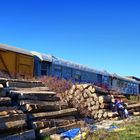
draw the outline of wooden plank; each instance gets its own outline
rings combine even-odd
[[[12,79],[8,79],[9,87],[13,87],[26,88],[39,87],[45,86],[42,84],[42,82],[38,81],[31,81],[27,80],[29,81],[25,80]]]
[[[11,105],[11,98],[7,97],[0,97],[0,106],[7,106]]]
[[[54,97],[45,96],[41,96],[43,97],[29,95],[25,95],[21,97],[20,96],[18,100],[33,100],[46,101],[60,101],[60,97],[52,96]],[[16,99],[16,98],[15,97],[15,99]]]
[[[27,95],[42,96],[40,95],[44,96],[43,95],[49,96],[53,96],[57,94],[56,93],[52,91],[30,91],[32,90],[28,91],[23,91],[25,90],[21,91],[11,91],[9,92],[13,95],[18,95],[23,96],[24,94]]]
[[[45,136],[54,134],[58,134],[69,130],[75,128],[79,128],[81,126],[80,123],[72,123],[72,124],[64,126],[57,127],[47,128],[40,130],[38,134],[40,136]]]
[[[20,120],[27,120],[27,118],[26,114],[11,114],[13,115],[0,116],[0,123],[3,122],[13,121]]]
[[[26,88],[20,88],[14,87],[10,87],[10,90],[23,91],[49,91],[51,90],[47,87],[40,87]]]
[[[37,92],[39,93],[35,92],[37,93],[33,92],[29,92],[31,93],[26,92],[22,92],[18,91],[19,92],[15,91],[11,91],[11,96],[16,99],[22,99],[35,100],[50,101],[60,101],[60,97],[53,96],[55,95],[55,92]]]
[[[56,118],[68,116],[75,115],[77,114],[77,109],[75,108],[71,108],[62,110],[58,111],[48,112],[39,113],[35,113],[29,116],[29,119],[33,119],[46,118]]]
[[[31,130],[30,130],[25,131],[15,134],[2,137],[0,137],[0,140],[35,140],[36,139],[35,132],[33,129]]]
[[[68,106],[68,103],[60,101],[56,102],[48,102],[44,101],[32,100],[20,100],[19,103],[19,105],[23,105],[28,104],[34,105],[47,106],[56,106],[61,105]]]
[[[26,121],[24,120],[19,120],[17,121],[3,122],[0,123],[0,132],[10,131],[19,130],[27,126]]]
[[[10,115],[15,114],[23,114],[23,111],[19,110],[7,110],[3,111],[0,111],[0,116]]]
[[[47,102],[41,101],[27,100],[21,100],[20,102],[19,100],[19,105],[21,106],[23,107],[21,107],[23,111],[33,112],[37,112],[35,113],[42,111],[42,112],[45,111],[55,111],[59,110],[66,109],[68,108],[68,104],[65,102]]]
[[[58,126],[56,127],[66,125],[76,122],[75,117],[63,117],[65,118],[55,119],[51,119],[36,121],[34,121],[30,123],[31,128],[39,130],[38,129],[48,128],[49,127],[53,127]]]

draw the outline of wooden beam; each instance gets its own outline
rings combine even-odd
[[[74,123],[67,125],[58,127],[46,128],[39,131],[38,135],[41,136],[45,136],[55,134],[59,134],[63,132],[67,131],[74,128],[80,127],[80,123]]]
[[[35,113],[29,116],[29,119],[33,119],[48,118],[58,118],[67,116],[76,115],[77,113],[77,109],[75,108],[69,108],[71,109],[66,109],[58,111],[48,112],[39,113]]]
[[[7,106],[11,105],[11,98],[7,97],[0,97],[0,106]]]

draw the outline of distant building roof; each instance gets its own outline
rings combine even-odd
[[[36,56],[42,61],[54,62],[52,63],[56,64],[68,67],[74,68],[80,70],[87,71],[88,72],[101,74],[107,76],[111,75],[106,71],[102,71],[93,69],[83,65],[79,64],[69,61],[67,61],[63,59],[56,57],[52,55],[41,54],[41,53],[36,52],[32,51],[31,53]]]
[[[27,51],[23,49],[14,47],[8,45],[2,44],[0,44],[0,50],[6,50],[19,53],[21,54],[30,55],[28,56],[33,56],[31,52],[30,54],[30,51]]]

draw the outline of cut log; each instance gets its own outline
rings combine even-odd
[[[107,118],[108,114],[109,113],[105,112],[103,114],[103,118]]]
[[[0,125],[0,132],[11,131],[13,131],[25,128],[27,125],[25,120],[20,120],[16,121],[6,122],[1,122]]]
[[[27,118],[26,114],[14,114],[12,115],[0,116],[0,123],[5,122],[13,121],[22,120],[27,120]]]
[[[110,103],[112,101],[112,97],[110,96],[99,96],[99,103]]]
[[[140,112],[133,112],[133,115],[136,116],[140,116]]]
[[[39,113],[35,113],[29,116],[30,119],[34,119],[45,118],[56,118],[68,116],[75,115],[77,114],[77,109],[75,108],[71,108],[69,109],[65,109],[60,111],[48,112]]]
[[[127,106],[127,109],[140,108],[140,103],[136,103],[138,104],[132,104]]]
[[[109,109],[110,108],[110,104],[105,103],[101,103],[100,106],[101,109]]]
[[[99,113],[97,118],[100,119],[102,118],[103,114],[104,113]]]
[[[0,106],[7,106],[11,105],[11,98],[7,97],[0,97]]]
[[[89,97],[87,93],[85,91],[83,94],[84,99],[87,99]]]
[[[108,91],[105,90],[99,87],[95,86],[94,87],[96,91],[95,92],[99,94],[106,95],[108,95]]]
[[[84,89],[86,89],[91,85],[89,84],[84,84],[82,85]]]
[[[91,103],[92,106],[96,104],[95,103],[97,102],[93,101]]]
[[[113,118],[118,116],[118,113],[114,112],[108,112],[108,118]]]
[[[84,91],[88,96],[90,98],[92,94],[89,89],[85,89]]]
[[[93,94],[92,95],[92,96],[94,100],[94,101],[98,101],[99,99],[97,94],[95,93]]]
[[[88,90],[92,93],[95,93],[96,89],[94,87],[90,86],[89,86]]]
[[[82,93],[84,89],[84,87],[80,85],[76,85],[77,89],[79,89]]]

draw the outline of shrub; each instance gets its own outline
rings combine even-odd
[[[47,86],[48,86],[49,89],[54,91],[58,93],[64,93],[65,91],[70,89],[72,85],[72,82],[71,81],[67,81],[67,80],[55,77],[46,76],[42,76],[44,77],[39,78],[40,81]]]

